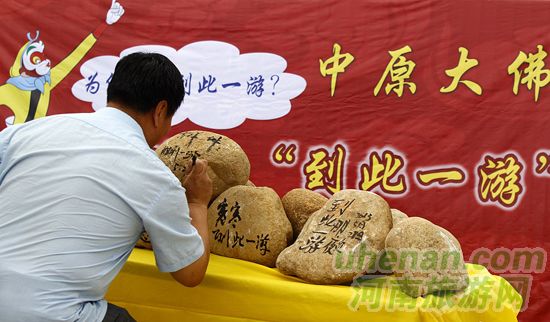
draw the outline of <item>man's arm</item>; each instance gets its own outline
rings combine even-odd
[[[188,287],[194,287],[200,284],[204,277],[209,261],[210,248],[209,243],[209,238],[207,232],[207,224],[206,220],[207,214],[207,206],[195,204],[190,204],[189,207],[193,225],[197,230],[203,241],[204,248],[204,252],[202,256],[190,265],[177,271],[171,273],[172,277],[181,284]]]
[[[192,226],[193,225],[202,239],[204,247],[204,251],[203,255],[191,264],[177,271],[171,273],[172,277],[184,286],[191,287],[197,286],[203,280],[209,261],[210,248],[208,232],[207,215],[208,204],[212,194],[212,183],[207,174],[207,162],[204,160],[198,160],[184,182],[184,186],[186,191]]]

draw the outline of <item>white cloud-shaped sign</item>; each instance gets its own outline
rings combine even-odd
[[[134,52],[153,52],[165,55],[177,66],[182,74],[186,92],[184,101],[173,117],[173,125],[180,123],[187,119],[198,125],[212,129],[228,129],[237,127],[247,119],[260,120],[270,120],[279,118],[289,113],[291,106],[290,100],[301,94],[306,86],[306,80],[300,76],[284,72],[287,66],[286,60],[282,57],[271,53],[256,53],[240,54],[239,49],[228,43],[216,41],[202,41],[189,44],[178,50],[163,45],[147,45],[132,47],[121,52],[120,56],[98,56],[87,61],[81,66],[80,71],[83,77],[72,86],[72,94],[82,101],[91,102],[94,110],[102,109],[106,103],[106,89],[115,66],[120,58]]]

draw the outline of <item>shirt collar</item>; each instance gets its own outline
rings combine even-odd
[[[107,107],[101,109],[97,111],[100,115],[109,119],[110,120],[126,125],[126,128],[132,132],[132,134],[136,135],[141,138],[143,142],[147,144],[144,134],[143,130],[139,124],[129,115],[119,109],[107,106]]]

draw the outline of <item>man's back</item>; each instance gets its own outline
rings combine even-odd
[[[144,217],[158,201],[166,186],[180,185],[148,147],[139,125],[123,112],[108,108],[96,113],[55,116],[31,122],[5,131],[0,137],[0,313],[2,321],[100,321],[105,313],[107,303],[102,300],[108,286],[124,264],[143,228]]]

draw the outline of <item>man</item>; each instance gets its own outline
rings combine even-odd
[[[144,228],[150,236],[159,270],[168,272],[183,285],[196,287],[203,279],[209,258],[206,213],[212,190],[211,182],[206,173],[207,162],[199,159],[186,178],[183,190],[179,181],[150,149],[170,130],[172,116],[182,101],[184,93],[181,75],[176,66],[165,57],[158,54],[135,53],[122,58],[117,65],[107,92],[107,107],[95,113],[57,115],[9,127],[0,133],[0,321],[134,321],[125,310],[105,302],[103,298],[108,286],[124,264]]]

